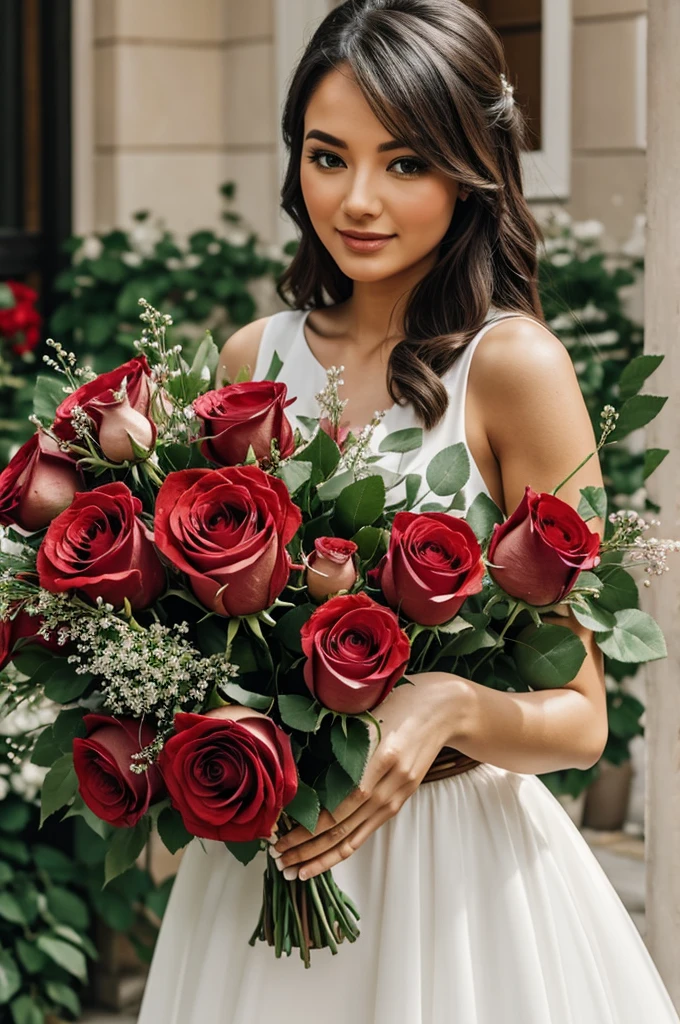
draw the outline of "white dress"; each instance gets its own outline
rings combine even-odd
[[[312,950],[312,967],[306,971],[296,952],[279,960],[266,944],[247,945],[259,915],[264,853],[244,868],[219,842],[193,840],[185,851],[158,938],[138,1024],[488,1024],[678,1024],[679,1019],[639,933],[585,840],[555,797],[535,775],[517,773],[484,763],[462,774],[420,786],[400,811],[333,872],[361,912],[361,937],[353,944],[343,943],[334,957],[328,950]],[[305,313],[284,311],[266,324],[254,377],[265,376],[275,350],[284,363],[278,377],[298,399],[288,414],[316,415],[314,396],[325,383],[325,372],[310,350],[304,332]],[[451,399],[445,419],[425,436],[423,449],[406,455],[401,470],[420,471],[438,449],[465,439],[464,410],[468,371],[478,340],[500,315],[496,310],[444,379]],[[393,406],[376,436],[414,424],[411,408]],[[467,500],[486,488],[474,462]]]

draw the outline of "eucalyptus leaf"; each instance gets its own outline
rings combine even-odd
[[[601,607],[611,612],[616,612],[625,608],[637,608],[639,604],[639,593],[636,581],[627,571],[616,565],[607,565],[600,567],[597,574],[602,581],[604,586],[598,597],[598,602]]]
[[[355,475],[353,471],[348,469],[337,474],[317,487],[317,494],[322,501],[335,501],[343,490],[349,485],[355,481]]]
[[[647,613],[635,608],[626,608],[615,612],[615,624],[612,630],[604,632],[596,632],[595,638],[600,648],[607,656],[624,663],[643,663],[667,657],[666,643],[662,631],[654,619]]]
[[[314,789],[299,779],[297,793],[292,801],[286,806],[285,811],[293,817],[296,821],[310,832],[314,832],[318,821],[320,810],[320,803],[318,795]]]
[[[443,449],[434,456],[427,467],[426,476],[428,485],[433,492],[440,496],[453,495],[462,489],[468,481],[470,474],[470,460],[466,447],[463,441]]]
[[[563,687],[576,676],[586,656],[586,649],[579,637],[570,628],[549,624],[538,627],[532,624],[522,631],[513,644],[513,656],[521,678],[535,690]]]
[[[406,506],[409,510],[415,505],[422,482],[422,477],[418,474],[411,473],[406,476],[405,481]]]
[[[277,469],[277,476],[281,478],[286,485],[291,496],[297,493],[300,488],[310,480],[312,473],[312,462],[289,460]]]
[[[610,630],[615,624],[615,617],[613,613],[600,606],[598,601],[585,597],[577,602],[570,603],[571,608],[577,621],[585,628],[594,631]]]
[[[400,453],[404,453],[421,448],[423,441],[423,432],[422,428],[407,428],[390,433],[385,436],[378,446],[378,452],[383,453],[393,452]]]

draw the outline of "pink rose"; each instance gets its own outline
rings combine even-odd
[[[258,463],[270,460],[272,440],[276,440],[282,457],[287,458],[295,451],[295,445],[292,427],[284,411],[295,399],[287,399],[286,384],[269,381],[249,381],[230,385],[204,394],[194,401],[193,408],[202,422],[202,433],[206,439],[201,447],[205,457],[220,466],[231,466],[244,463],[251,445]]]
[[[528,486],[520,505],[504,523],[495,525],[488,552],[489,571],[493,578],[505,592],[534,606],[546,606],[561,602],[572,589],[581,571],[591,569],[599,564],[600,536],[589,529],[579,514],[567,503],[548,493],[536,493]]]
[[[43,431],[39,430],[16,453],[6,468],[0,474],[0,525],[16,525],[27,531],[35,531],[43,528],[70,504],[78,488],[82,486],[82,477],[73,458],[60,450],[56,441]]]
[[[353,557],[357,550],[357,545],[352,541],[334,537],[322,537],[315,540],[315,551],[309,556],[306,581],[309,594],[316,600],[321,600],[342,590],[350,590],[356,581],[357,575]]]

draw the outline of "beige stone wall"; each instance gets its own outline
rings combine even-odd
[[[604,222],[608,243],[615,245],[625,241],[631,231],[634,217],[644,211],[645,197],[646,97],[646,0],[573,0],[572,183],[569,211],[579,219],[596,219]]]
[[[97,227],[122,223],[135,209],[148,208],[165,219],[170,226],[182,232],[218,223],[221,206],[217,188],[225,179],[238,182],[237,207],[266,239],[274,237],[276,226],[276,102],[273,69],[273,0],[190,0],[94,0],[94,217]]]

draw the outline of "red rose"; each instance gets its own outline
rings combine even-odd
[[[155,543],[172,564],[187,574],[196,597],[208,608],[222,616],[241,616],[258,613],[271,605],[287,584],[291,563],[286,547],[301,524],[301,511],[293,504],[283,480],[267,475],[257,465],[219,469],[190,469],[169,474],[158,492],[155,514]]]
[[[99,597],[119,608],[127,597],[133,609],[147,608],[161,593],[165,585],[165,573],[153,546],[151,533],[139,517],[143,506],[124,483],[116,482],[76,495],[71,505],[53,520],[38,551],[37,564],[40,585],[53,593],[75,590],[93,600]]]
[[[206,439],[201,448],[206,458],[221,466],[229,466],[244,463],[251,445],[258,462],[270,459],[272,439],[277,440],[281,457],[286,458],[295,450],[293,431],[284,411],[295,399],[287,399],[286,384],[267,381],[250,381],[230,385],[204,394],[194,401],[193,408],[202,422],[202,433]]]
[[[153,448],[156,436],[156,428],[150,414],[152,391],[150,369],[145,356],[139,355],[117,368],[101,375],[80,387],[66,398],[57,408],[53,428],[56,435],[66,440],[73,440],[76,436],[71,419],[75,406],[80,407],[90,418],[94,426],[94,436],[98,440],[104,455],[112,461],[119,462],[135,458],[128,436],[128,432],[137,444],[147,449]]]
[[[166,741],[158,759],[172,804],[181,814],[185,827],[194,835],[212,840],[239,842],[270,837],[281,810],[295,797],[297,789],[297,772],[289,737],[269,718],[253,710],[239,706],[223,706],[204,715],[180,712],[174,718],[175,734]]]
[[[325,706],[337,712],[356,714],[372,709],[384,700],[405,671],[410,655],[409,639],[400,627],[395,612],[378,604],[364,593],[334,597],[317,609],[301,628],[302,649],[307,659],[304,668],[304,679],[312,695]]]
[[[334,537],[323,537],[315,539],[315,551],[309,556],[306,582],[310,596],[317,600],[321,600],[342,590],[350,590],[356,581],[357,575],[353,557],[357,550],[357,545],[352,541]]]
[[[528,486],[521,503],[512,515],[502,524],[495,526],[488,552],[489,571],[495,581],[510,595],[537,607],[559,603],[571,591],[581,571],[591,569],[599,564],[600,536],[589,529],[579,514],[567,503],[548,493],[536,493]]]
[[[82,477],[73,458],[59,450],[57,442],[43,431],[39,431],[16,452],[8,466],[0,473],[0,525],[17,525],[27,531],[34,531],[44,528],[50,521],[70,504],[76,492],[83,482]]]
[[[401,512],[394,517],[388,552],[381,561],[374,578],[381,588],[389,605],[416,623],[427,626],[441,625],[455,616],[468,596],[481,592],[484,569],[481,548],[472,530],[464,520],[442,513],[423,513]]]
[[[155,731],[150,725],[131,718],[116,718],[92,712],[82,717],[87,729],[86,738],[78,737],[73,740],[73,759],[81,796],[88,808],[102,820],[118,827],[133,827],[146,812],[151,804],[164,793],[162,776],[157,765],[151,765],[142,773],[131,772],[131,765],[141,763],[132,760],[132,755],[155,740]]]
[[[32,616],[21,610],[14,618],[0,619],[0,671],[13,660],[14,647],[21,639],[30,639],[30,644],[39,646],[53,652],[65,653],[65,647],[58,644],[56,633],[50,633],[50,640],[36,634],[43,622],[42,617]]]

